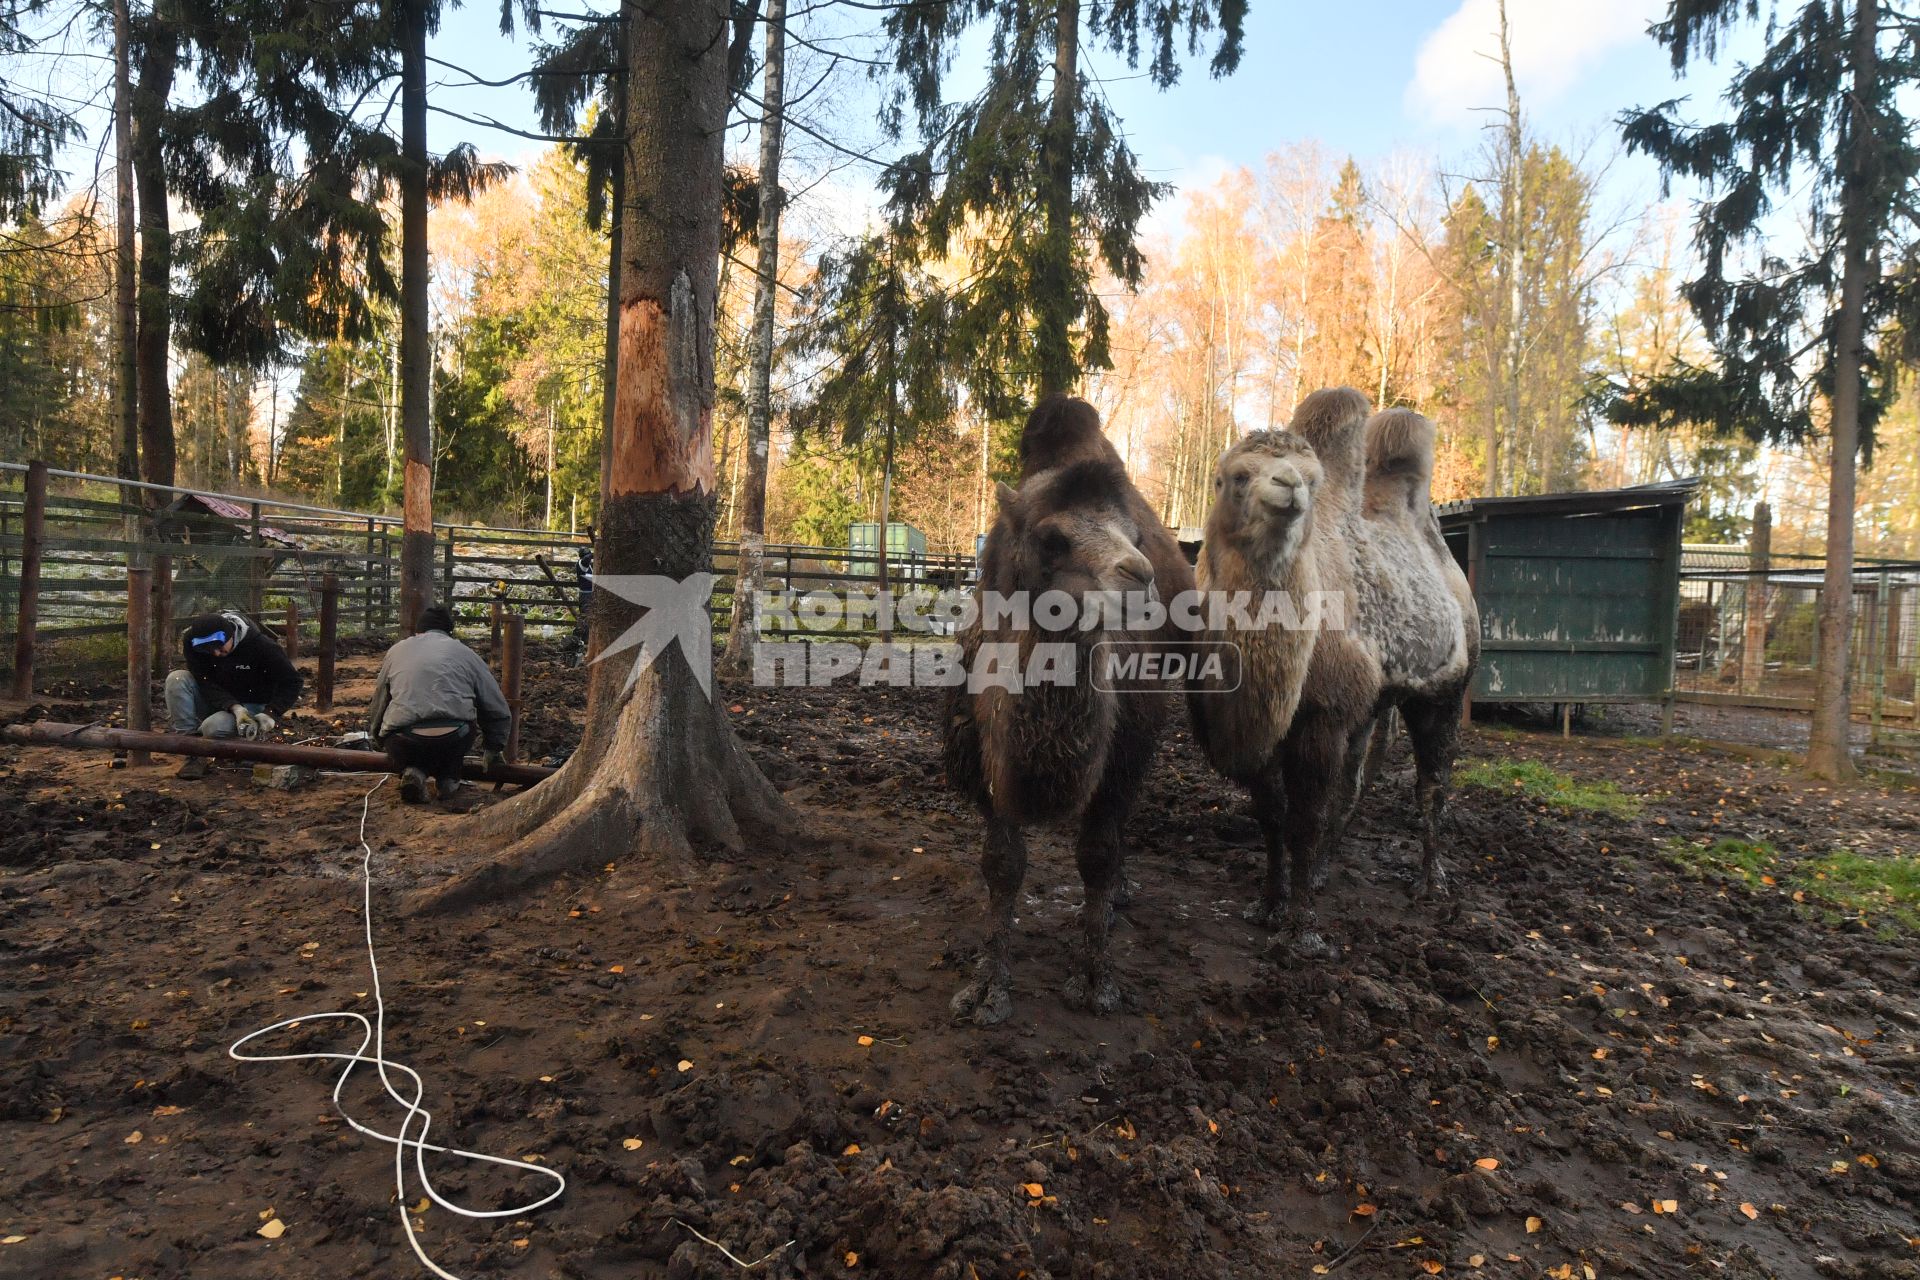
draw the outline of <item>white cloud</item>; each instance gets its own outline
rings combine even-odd
[[[1507,0],[1510,44],[1518,90],[1524,104],[1546,104],[1569,89],[1609,53],[1626,44],[1646,40],[1647,24],[1665,14],[1666,0]],[[1497,57],[1499,17],[1496,0],[1462,0],[1457,9],[1426,37],[1417,54],[1414,73],[1403,102],[1409,115],[1436,124],[1464,124],[1471,109],[1503,106],[1505,94]]]

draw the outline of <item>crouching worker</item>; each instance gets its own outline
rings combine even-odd
[[[172,732],[214,738],[242,737],[251,740],[270,734],[301,695],[302,680],[279,642],[263,634],[257,625],[238,612],[226,611],[194,617],[183,634],[184,669],[170,672],[165,682],[165,696]],[[211,762],[203,757],[189,757],[179,771],[180,778],[203,778],[210,772]]]
[[[501,762],[511,726],[511,714],[499,686],[484,661],[452,635],[454,620],[446,607],[432,605],[420,612],[417,634],[397,642],[388,651],[379,670],[371,704],[369,732],[401,772],[401,796],[408,804],[425,801],[427,778],[435,778],[440,801],[454,808],[462,785],[462,762],[477,732],[483,741],[488,765]]]

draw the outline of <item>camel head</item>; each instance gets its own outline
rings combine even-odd
[[[999,485],[1000,529],[1012,556],[1000,590],[1025,592],[1035,598],[1047,591],[1062,591],[1080,601],[1092,593],[1138,593],[1153,587],[1154,567],[1138,545],[1143,532],[1128,510],[1128,481],[1119,462],[1095,459],[1034,473],[1017,491],[1004,484]]]
[[[1206,540],[1230,544],[1255,560],[1288,560],[1301,543],[1310,511],[1325,474],[1312,446],[1291,431],[1259,431],[1248,433],[1221,455],[1213,477],[1213,503],[1206,526]]]

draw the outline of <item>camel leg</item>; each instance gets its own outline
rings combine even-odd
[[[1296,949],[1311,955],[1328,949],[1316,931],[1312,906],[1313,874],[1321,846],[1328,833],[1335,800],[1341,798],[1343,765],[1348,743],[1338,727],[1322,717],[1303,725],[1298,720],[1283,747],[1282,775],[1285,788],[1285,812],[1282,824],[1283,837],[1291,864],[1286,929],[1293,936]]]
[[[1004,1021],[1012,1011],[1009,953],[1013,919],[1027,865],[1027,850],[1019,824],[1000,816],[987,817],[981,869],[989,890],[989,935],[974,978],[957,992],[949,1005],[955,1020],[970,1020],[983,1027]]]
[[[1068,1005],[1101,1014],[1114,1013],[1121,1005],[1121,993],[1114,976],[1109,940],[1114,901],[1122,878],[1124,861],[1119,814],[1100,810],[1098,796],[1084,819],[1076,847],[1076,862],[1086,891],[1081,914],[1084,973],[1070,980],[1063,994]]]
[[[1317,892],[1326,886],[1331,856],[1337,849],[1358,803],[1363,787],[1363,773],[1370,754],[1371,735],[1378,732],[1379,721],[1355,727],[1348,733],[1338,772],[1334,780],[1332,798],[1329,807],[1329,823],[1316,848],[1311,872],[1313,889]]]
[[[1458,696],[1407,703],[1403,710],[1416,762],[1415,796],[1421,824],[1422,866],[1420,897],[1442,896],[1449,892],[1445,867],[1439,850],[1438,830],[1450,786],[1451,772],[1457,750],[1459,731]]]
[[[1375,719],[1359,788],[1356,797],[1372,789],[1383,767],[1390,745],[1395,709],[1390,706]]]
[[[1282,922],[1285,906],[1291,892],[1288,857],[1285,842],[1283,824],[1286,807],[1284,787],[1274,779],[1262,778],[1251,787],[1253,812],[1261,831],[1267,854],[1265,877],[1261,896],[1245,910],[1244,919],[1268,929],[1278,928]]]

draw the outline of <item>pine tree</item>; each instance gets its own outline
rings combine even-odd
[[[1614,422],[1637,426],[1700,422],[1767,441],[1806,441],[1825,419],[1832,451],[1814,715],[1807,765],[1818,777],[1843,778],[1855,772],[1849,748],[1849,666],[1856,462],[1890,401],[1896,366],[1920,327],[1920,212],[1909,198],[1920,175],[1920,148],[1907,107],[1920,57],[1920,19],[1884,8],[1880,0],[1809,0],[1784,20],[1769,17],[1763,56],[1736,71],[1724,95],[1730,118],[1702,126],[1685,119],[1681,100],[1627,113],[1621,120],[1628,149],[1655,157],[1666,176],[1698,179],[1709,191],[1694,225],[1701,270],[1683,289],[1712,346],[1714,360],[1616,388],[1607,409]],[[1713,60],[1730,29],[1761,14],[1756,0],[1678,0],[1651,34],[1667,50],[1676,74],[1697,59]],[[1803,196],[1807,243],[1798,253],[1778,249],[1777,204]]]
[[[903,131],[910,110],[923,145],[881,177],[896,226],[916,236],[920,256],[939,258],[964,242],[978,241],[979,271],[959,299],[953,322],[954,349],[970,353],[964,371],[973,399],[992,416],[1009,417],[1027,400],[1070,388],[1083,370],[1109,366],[1107,312],[1089,285],[1097,264],[1128,287],[1139,283],[1143,261],[1134,234],[1151,204],[1168,189],[1143,175],[1114,115],[1078,68],[1082,41],[1089,38],[1137,68],[1145,51],[1152,80],[1163,89],[1179,79],[1181,46],[1193,54],[1207,35],[1218,36],[1209,69],[1217,76],[1233,72],[1240,56],[1246,0],[1139,0],[1082,7],[1081,0],[972,2],[891,7],[884,24],[902,86],[884,119],[896,133]],[[977,18],[990,23],[986,88],[968,103],[948,104],[941,90],[960,41]]]

